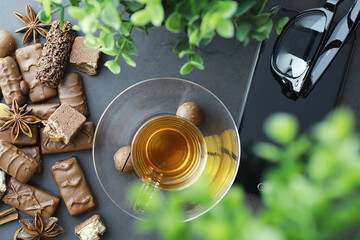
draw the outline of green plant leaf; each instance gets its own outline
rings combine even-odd
[[[143,26],[149,23],[151,19],[151,18],[147,9],[143,9],[141,10],[140,10],[131,15],[130,19],[133,24],[136,25]]]
[[[195,15],[198,15],[205,7],[208,2],[208,0],[190,0],[192,13]]]
[[[180,74],[183,75],[189,74],[192,70],[193,68],[192,64],[190,62],[186,62],[182,67],[180,70]]]
[[[83,10],[83,9],[76,7],[75,7],[71,6],[73,7],[69,7],[68,11],[71,16],[76,19],[82,19],[87,16],[86,11]]]
[[[87,34],[87,35],[84,41],[85,45],[86,45],[91,48],[96,48],[100,47],[100,43],[98,38],[94,37],[93,35]]]
[[[150,17],[151,23],[155,26],[160,26],[162,23],[164,19],[164,10],[160,0],[152,0],[147,4],[146,9],[147,10]]]
[[[190,48],[189,39],[186,37],[182,38],[174,47],[173,50],[175,53],[179,53],[184,50],[186,50]]]
[[[64,20],[64,7],[60,7],[59,20],[60,29],[61,28],[63,28]]]
[[[105,6],[101,12],[101,18],[103,22],[109,26],[113,27],[114,29],[119,30],[121,26],[121,19],[116,9],[116,7],[112,2],[108,2]]]
[[[121,71],[120,65],[118,64],[116,60],[108,60],[104,65],[109,68],[109,70],[115,74],[119,74]]]
[[[225,38],[232,38],[234,35],[234,27],[233,23],[229,20],[224,20],[220,22],[217,28],[217,31],[219,35]]]
[[[263,25],[270,19],[270,14],[268,13],[262,13],[264,14],[260,14],[251,18],[251,21],[254,26],[258,26]]]
[[[102,31],[100,34],[100,39],[101,45],[105,48],[113,48],[115,43],[114,37],[112,33],[107,33],[109,32]]]
[[[196,52],[194,50],[188,49],[186,50],[184,50],[179,53],[179,58],[182,58],[186,55],[193,54]]]
[[[130,22],[126,21],[122,21],[122,22],[119,32],[124,35],[127,36],[129,36],[131,32],[133,26]]]
[[[250,36],[258,41],[262,41],[266,39],[268,36],[262,33],[256,32],[252,32],[251,31]]]
[[[201,70],[204,70],[204,65],[195,61],[189,60],[191,61],[189,61],[191,65]]]
[[[198,44],[200,42],[201,38],[200,30],[201,29],[197,28],[189,35],[189,43],[192,44]]]
[[[289,17],[284,17],[280,19],[276,21],[275,20],[275,25],[277,34],[280,34],[281,33],[284,26],[288,23],[289,19]]]
[[[177,33],[181,31],[183,26],[182,22],[182,18],[181,14],[177,13],[178,12],[173,12],[167,19],[165,24],[167,29],[172,32],[173,32]]]
[[[270,116],[270,117],[266,119],[264,125],[264,129],[268,137],[269,137],[274,141],[280,144],[284,145],[290,143],[295,137],[297,133],[298,129],[298,123],[296,118],[292,115],[284,113],[277,113]]]
[[[233,1],[220,1],[215,3],[211,10],[221,15],[221,18],[226,19],[228,19],[232,17],[236,11],[238,6],[237,2]]]
[[[121,54],[123,58],[127,64],[133,67],[136,67],[136,63],[128,54],[124,53]]]
[[[264,25],[257,28],[256,31],[262,33],[267,36],[269,36],[270,33],[272,29],[273,25],[272,19],[269,19]]]
[[[106,54],[111,56],[115,56],[119,55],[119,54],[121,50],[117,48],[109,48],[111,49],[100,48],[100,51]]]
[[[256,4],[256,0],[249,0],[239,3],[236,11],[234,14],[234,16],[239,17],[249,12],[250,9]]]
[[[39,20],[44,23],[47,23],[51,21],[51,14],[49,15],[46,14],[45,10],[41,10],[39,14]]]
[[[134,41],[133,40],[130,36],[121,36],[116,42],[116,44],[119,48],[128,53],[134,55],[138,55],[138,48]]]
[[[262,143],[257,143],[254,145],[253,152],[258,156],[269,161],[274,162],[278,162],[280,159],[280,153],[281,153],[279,148],[272,144],[261,142]]]
[[[244,21],[238,24],[237,29],[236,36],[238,40],[242,42],[246,40],[247,39],[249,34],[251,30],[252,25],[248,22]]]
[[[77,0],[69,0],[69,1],[72,7],[73,6],[78,7],[79,5],[79,1]]]

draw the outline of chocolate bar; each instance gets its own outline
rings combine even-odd
[[[28,90],[21,76],[17,65],[13,57],[8,56],[4,58],[0,58],[0,84],[1,90],[5,100],[6,104],[11,105],[13,100],[16,100],[19,105],[25,104],[26,100],[26,94]]]
[[[40,147],[24,147],[20,148],[25,154],[31,157],[38,163],[38,167],[36,173],[41,173],[42,169],[42,160],[41,156]]]
[[[57,142],[49,138],[43,131],[43,129],[40,130],[41,134],[40,133],[41,149],[42,154],[47,154],[60,153],[76,151],[84,150],[88,150],[92,148],[92,146],[94,135],[95,128],[93,122],[86,122],[77,135],[70,143],[66,145],[62,142]]]
[[[46,122],[45,127],[43,131],[47,136],[56,141],[61,141],[67,144],[71,141],[74,136],[76,136],[79,131],[83,125],[86,121],[86,117],[73,108],[67,103],[62,103],[49,118]]]
[[[81,240],[85,240],[89,239],[96,240],[100,240],[99,235],[103,235],[106,230],[106,227],[101,218],[99,214],[95,214],[79,224],[75,227],[75,233],[79,238]]]
[[[69,57],[72,45],[74,40],[76,36],[76,32],[72,28],[72,24],[69,22],[65,22],[62,29],[60,26],[59,20],[55,20],[57,21],[53,21],[50,29],[46,37],[46,42],[44,45],[41,56],[38,63],[38,69],[36,70],[35,77],[41,83],[53,88],[56,88],[63,77],[64,73]]]
[[[79,36],[75,38],[70,55],[70,62],[74,68],[85,73],[89,75],[96,75],[97,73],[97,69],[98,63],[100,56],[100,50],[97,48],[91,48],[87,47],[84,43],[85,37]]]
[[[95,208],[96,204],[90,188],[87,182],[84,174],[75,156],[71,158],[57,162],[52,166],[51,170],[54,178],[70,215],[75,216],[91,210]]]
[[[47,120],[51,115],[60,105],[61,104],[55,103],[46,103],[42,104],[38,104],[28,105],[26,109],[31,110],[31,114],[41,119],[42,120]]]
[[[81,76],[77,73],[73,72],[70,73],[66,73],[63,79],[60,83],[58,87],[59,99],[61,104],[63,103],[67,103],[72,107],[85,116],[89,114],[85,95],[83,88]]]
[[[10,143],[0,139],[0,168],[8,174],[22,182],[26,183],[32,178],[36,171],[38,167],[38,163],[31,157],[27,155],[22,151],[18,148]]]
[[[7,186],[7,190],[3,196],[1,200],[5,203],[10,205],[34,217],[36,212],[39,212],[43,220],[44,219],[53,216],[57,208],[60,201],[59,197],[53,194],[46,191],[30,185],[20,182],[14,178],[10,178]]]
[[[35,77],[35,73],[37,69],[37,64],[41,55],[42,49],[42,44],[33,44],[16,50],[15,55],[23,78],[29,90],[29,97],[32,102],[35,103],[47,100],[48,99],[57,95],[56,89],[47,86],[39,82]]]
[[[32,146],[37,145],[38,141],[39,129],[38,127],[30,127],[30,128],[32,132],[32,137],[30,137],[24,134],[20,133],[15,141],[12,140],[11,135],[11,129],[10,129],[3,131],[0,132],[0,139],[4,140],[13,144],[17,146]]]

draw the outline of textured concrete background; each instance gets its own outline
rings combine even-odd
[[[139,56],[133,58],[137,63],[137,68],[132,68],[122,63],[122,74],[114,75],[105,68],[101,68],[98,75],[93,77],[82,74],[86,93],[91,114],[89,119],[97,123],[103,111],[113,98],[126,88],[133,84],[145,79],[157,77],[182,77],[178,72],[184,61],[172,52],[172,47],[183,35],[169,33],[163,28],[150,30],[149,38],[142,32],[134,32],[134,38],[139,47]],[[211,44],[200,48],[200,52],[204,59],[206,69],[203,71],[195,70],[184,78],[200,84],[207,88],[218,96],[228,108],[237,122],[243,101],[243,95],[247,86],[258,43],[253,40],[246,49],[237,40],[226,40],[216,37]],[[76,225],[94,213],[100,213],[103,217],[108,229],[105,235],[100,239],[157,239],[156,235],[143,235],[136,233],[133,227],[134,220],[116,207],[104,193],[96,177],[92,162],[91,151],[60,154],[44,157],[44,172],[34,177],[31,183],[59,195],[58,189],[50,172],[50,167],[57,161],[73,156],[77,156],[84,170],[98,203],[98,208],[92,212],[76,217],[70,217],[62,201],[57,215],[61,224],[67,232],[56,239],[76,239],[73,230]],[[0,0],[0,30],[6,30],[12,33],[24,25],[13,15],[14,11],[25,13],[25,4],[31,4],[36,12],[39,4],[34,0],[30,1],[21,0],[11,1]],[[356,46],[342,100],[344,104],[351,106],[359,114],[360,104],[357,100],[360,87],[358,79],[360,56],[360,49]],[[268,7],[282,5],[297,10],[301,10],[309,8],[322,6],[325,1],[315,0],[279,0],[269,1]],[[21,225],[15,221],[0,227],[0,239],[12,239],[13,234]],[[255,197],[248,195],[247,200],[254,208],[260,204]],[[21,47],[22,34],[14,34],[17,48]],[[5,204],[0,203],[0,211],[9,208]],[[20,218],[30,218],[27,214],[20,212]],[[343,9],[353,1],[345,0]],[[108,59],[102,56],[100,66]]]

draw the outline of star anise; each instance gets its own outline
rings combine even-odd
[[[22,45],[30,41],[32,37],[35,43],[39,42],[38,41],[38,33],[44,37],[45,38],[48,32],[48,31],[44,29],[51,26],[50,22],[46,24],[40,22],[38,15],[33,10],[30,5],[26,5],[26,13],[27,17],[19,13],[15,12],[14,13],[17,18],[27,25],[28,26],[26,26],[15,31],[15,33],[21,32],[25,32],[25,36],[24,34]]]
[[[6,121],[0,129],[0,131],[4,131],[12,127],[11,134],[12,139],[14,142],[17,138],[19,134],[20,130],[26,135],[30,137],[32,137],[32,133],[30,128],[27,124],[35,124],[41,122],[41,119],[38,118],[28,114],[32,111],[30,110],[26,110],[27,105],[26,104],[20,108],[16,100],[13,100],[11,109],[4,109],[6,112],[10,114],[10,116],[6,116],[0,117],[0,120]]]
[[[64,232],[63,228],[57,224],[58,218],[54,217],[47,218],[44,222],[38,212],[36,212],[35,217],[35,221],[33,221],[29,219],[24,219],[19,221],[23,226],[23,227],[17,230],[14,235],[14,240],[20,239],[27,240],[33,240],[48,239],[53,238]]]

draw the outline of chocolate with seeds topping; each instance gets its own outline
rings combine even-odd
[[[72,45],[74,40],[76,36],[76,31],[72,30],[72,24],[69,22],[65,22],[61,30],[59,20],[55,20],[52,24],[51,28],[46,37],[46,43],[45,43],[42,51],[42,55],[38,63],[38,68],[35,74],[36,79],[37,79],[42,83],[50,87],[57,88],[60,81],[63,77],[64,73],[69,57]]]

